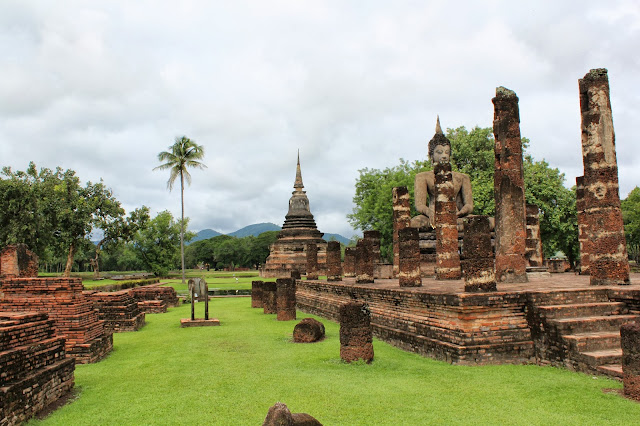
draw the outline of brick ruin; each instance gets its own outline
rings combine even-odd
[[[325,268],[327,243],[322,238],[324,234],[318,231],[313,215],[310,210],[309,201],[305,191],[301,175],[300,160],[298,155],[294,188],[289,203],[289,207],[282,229],[278,235],[278,240],[271,246],[269,255],[261,272],[261,277],[270,277],[283,278],[290,277],[290,271],[297,268],[302,274],[306,274],[307,257],[305,251],[305,244],[317,244],[317,253],[318,271],[321,275]]]
[[[263,307],[263,314],[277,314],[277,297],[276,293],[277,289],[276,282],[264,282],[262,287]]]
[[[496,286],[493,251],[491,244],[491,240],[489,216],[468,216],[465,221],[462,268],[464,273],[464,286],[465,292],[482,291],[496,291]]]
[[[306,261],[306,275],[307,279],[313,280],[318,279],[318,248],[317,244],[313,243],[309,243],[305,245]]]
[[[98,318],[104,322],[105,329],[111,332],[137,331],[145,325],[145,314],[140,308],[136,299],[132,297],[129,290],[123,290],[112,292],[104,292],[93,290],[89,290],[82,293],[93,303],[94,308],[98,310]]]
[[[589,271],[592,285],[629,284],[629,269],[618,184],[618,172],[607,69],[592,69],[579,82],[583,161],[584,169],[584,224],[590,244]]]
[[[399,243],[399,269],[398,278],[400,287],[418,287],[422,285],[422,278],[420,272],[420,264],[421,260],[419,242],[419,234],[416,228],[409,227],[400,230],[398,235]]]
[[[372,330],[370,322],[370,312],[368,306],[362,302],[349,301],[339,306],[340,340],[340,356],[343,361],[350,362],[362,360],[368,363],[372,362],[374,357],[374,351],[372,341]]]
[[[355,277],[356,283],[361,284],[370,283],[374,283],[374,256],[375,256],[373,244],[371,239],[362,238],[356,244]]]
[[[276,281],[276,301],[277,321],[288,321],[296,319],[296,280],[293,278],[278,278]]]
[[[23,278],[28,277],[38,277],[38,258],[34,253],[29,250],[25,244],[17,244],[15,245],[9,245],[0,250],[0,279],[4,277],[9,278],[14,278],[19,277]]]
[[[319,341],[325,337],[325,327],[321,322],[312,318],[304,318],[294,327],[293,336],[293,341],[297,343],[311,343]]]
[[[75,365],[74,358],[65,355],[65,339],[55,332],[55,322],[44,313],[28,312],[0,312],[0,373],[0,424],[5,425],[16,425],[24,422],[70,392],[74,385],[74,375]]]
[[[354,278],[356,275],[356,247],[345,247],[343,269],[343,273],[344,277],[350,278]]]
[[[526,243],[525,260],[526,258],[528,268],[539,268],[543,267],[544,259],[541,240],[539,214],[540,214],[540,210],[537,205],[531,204],[526,204]]]
[[[460,259],[458,251],[458,231],[457,226],[456,203],[451,165],[451,163],[438,163],[434,167],[436,198],[435,203],[435,223],[436,245],[436,263],[435,268],[436,278],[440,280],[453,279],[461,279],[461,274]]]
[[[175,307],[181,304],[176,292],[172,287],[155,285],[151,285],[133,288],[130,291],[131,296],[137,300],[138,305],[143,312],[148,313],[165,313],[169,307]]]
[[[622,353],[622,371],[623,389],[624,395],[639,402],[640,400],[640,323],[628,323],[622,325],[620,329]]]
[[[326,265],[327,281],[342,281],[342,271],[341,256],[340,243],[337,241],[331,241],[327,243],[326,256]]]
[[[112,349],[113,344],[112,333],[106,329],[104,321],[100,320],[91,300],[84,295],[81,278],[3,278],[0,282],[0,311],[12,312],[31,311],[46,313],[54,323],[55,333],[66,336],[65,349],[67,354],[75,358],[77,363],[90,363],[97,362],[108,354]]]
[[[526,250],[526,218],[522,150],[518,98],[514,92],[503,87],[498,87],[493,101],[494,105],[494,117],[493,128],[495,140],[495,160],[494,183],[495,205],[495,273],[497,282],[527,282],[525,254]]]
[[[251,301],[251,308],[263,308],[263,291],[264,281],[260,280],[252,280]]]
[[[590,242],[588,228],[587,230],[588,222],[586,215],[586,209],[584,195],[584,176],[578,176],[576,179],[576,205],[578,229],[578,237],[580,256],[580,275],[589,275]]]
[[[400,230],[410,226],[411,217],[410,214],[410,196],[407,187],[394,187],[392,191],[393,207],[393,277],[397,276],[399,272],[399,241],[398,234]]]

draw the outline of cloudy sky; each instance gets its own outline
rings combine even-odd
[[[320,231],[352,236],[355,232],[347,222],[359,168],[385,168],[398,164],[398,159],[425,160],[437,113],[444,128],[492,126],[494,88],[505,85],[520,97],[521,133],[532,140],[529,152],[565,173],[569,187],[582,172],[578,81],[590,68],[608,67],[619,167],[622,198],[640,182],[640,144],[637,137],[640,112],[640,2],[624,1],[333,1],[144,1],[140,0],[70,1],[1,0],[0,5],[0,165],[23,171],[31,160],[39,167],[74,169],[83,181],[103,179],[128,210],[147,204],[156,213],[165,209],[180,215],[179,190],[167,191],[168,172],[154,171],[159,151],[168,149],[176,136],[185,135],[205,147],[207,170],[193,170],[193,182],[186,192],[186,212],[193,230],[210,228],[227,233],[256,222],[272,222],[282,226],[294,180],[297,149],[300,153],[304,184]]]

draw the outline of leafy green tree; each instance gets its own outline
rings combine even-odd
[[[545,253],[552,253],[560,249],[565,252],[571,262],[575,260],[578,248],[577,243],[577,220],[575,214],[575,192],[564,187],[564,175],[552,168],[544,161],[534,161],[530,155],[525,154],[524,159],[525,190],[527,202],[537,204],[541,210],[541,232]],[[415,175],[420,172],[430,170],[432,166],[429,161],[416,161],[410,163],[400,158],[400,165],[382,170],[374,169],[362,169],[356,183],[353,212],[347,216],[350,223],[355,228],[363,230],[375,229],[381,232],[381,255],[387,259],[391,259],[392,249],[393,218],[392,213],[392,188],[396,186],[407,186],[412,200]],[[493,176],[495,159],[494,150],[495,143],[491,128],[476,127],[469,131],[464,127],[447,130],[447,137],[452,143],[452,169],[470,175],[474,200],[474,214],[494,215],[495,209]],[[528,139],[523,138],[523,148],[527,147],[529,143]],[[411,216],[416,215],[412,201]]]
[[[139,229],[143,228],[149,222],[149,208],[144,206],[131,212],[129,216],[125,218],[123,215],[100,217],[95,225],[102,231],[102,237],[95,245],[95,256],[89,261],[93,267],[95,280],[99,278],[99,257],[103,248],[108,251],[114,248],[121,242],[126,242],[131,240]]]
[[[190,168],[206,168],[206,165],[200,162],[204,155],[204,148],[185,136],[175,137],[175,143],[169,147],[169,151],[163,151],[158,154],[158,160],[164,163],[153,169],[166,170],[170,170],[170,177],[167,184],[170,191],[176,179],[180,177],[181,201],[181,224],[184,225],[184,182],[191,183],[191,176],[188,170]],[[182,283],[185,283],[184,233],[184,228],[182,226],[180,236],[180,248],[182,272]]]
[[[168,210],[159,213],[156,217],[150,220],[147,225],[138,230],[133,240],[133,248],[142,261],[147,271],[153,272],[157,276],[167,276],[170,269],[174,268],[179,264],[180,258],[180,242],[182,237],[188,241],[196,235],[190,232],[183,234],[182,231],[186,226],[186,224],[176,221]],[[188,218],[184,221],[188,222]]]
[[[640,189],[637,185],[621,203],[623,218],[625,235],[627,243],[627,249],[633,260],[637,263],[640,261]]]

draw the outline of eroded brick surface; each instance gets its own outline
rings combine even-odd
[[[260,280],[252,280],[251,303],[251,308],[263,308],[263,289],[264,281]]]
[[[468,216],[465,220],[462,267],[466,292],[481,291],[496,291],[496,284],[494,266],[494,260],[491,242],[490,225],[488,216]]]
[[[435,271],[437,279],[461,279],[461,274],[460,258],[458,250],[458,236],[455,191],[453,180],[451,165],[450,163],[439,163],[434,166],[436,200],[435,201],[435,222],[436,244],[436,260]]]
[[[399,269],[399,245],[398,234],[399,230],[410,226],[411,217],[410,214],[410,197],[407,187],[394,187],[392,191],[393,203],[393,272],[394,276],[397,276]]]
[[[356,243],[356,259],[355,264],[356,282],[362,284],[374,282],[374,253],[372,240],[363,238]]]
[[[372,361],[374,357],[372,341],[372,331],[370,321],[370,312],[368,306],[362,302],[348,302],[341,305],[339,309],[340,335],[340,353],[341,359],[347,362],[352,362],[358,360],[362,360],[368,363]]]
[[[101,292],[93,290],[83,292],[87,298],[93,302],[94,307],[98,312],[99,319],[104,321],[105,329],[114,332],[137,331],[145,324],[145,314],[140,308],[135,298],[133,298],[128,290],[123,290],[112,292]]]
[[[318,279],[318,272],[319,268],[318,263],[318,247],[316,243],[308,243],[305,245],[306,263],[306,275],[307,279],[312,280]]]
[[[326,263],[327,265],[327,281],[340,281],[342,278],[342,267],[341,258],[340,243],[337,241],[330,241],[327,245]]]
[[[296,280],[293,278],[278,278],[276,281],[276,298],[277,320],[280,321],[296,320]]]
[[[422,285],[422,279],[420,271],[420,266],[421,260],[419,242],[419,233],[417,228],[409,227],[399,230],[399,271],[398,278],[400,287],[418,287]]]

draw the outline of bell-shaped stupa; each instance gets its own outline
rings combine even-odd
[[[323,239],[323,233],[318,230],[313,215],[310,210],[309,200],[304,189],[301,172],[299,152],[298,155],[294,190],[289,201],[289,207],[282,229],[278,235],[278,240],[270,247],[270,254],[265,263],[262,273],[262,277],[289,277],[292,270],[298,270],[302,274],[306,273],[306,259],[305,246],[311,243],[316,244],[318,249],[318,266],[323,271],[326,257],[326,243]]]

